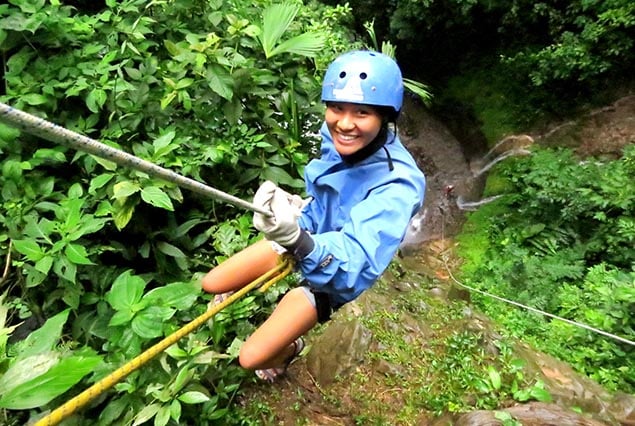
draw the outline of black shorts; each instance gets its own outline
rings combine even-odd
[[[334,303],[328,293],[316,291],[311,288],[311,292],[315,295],[316,306],[318,317],[318,323],[324,323],[330,320],[332,314],[340,308],[343,304],[338,304]]]
[[[306,293],[307,297],[313,296],[315,303],[315,307],[317,311],[318,321],[320,323],[324,323],[328,321],[333,313],[344,305],[341,303],[335,303],[328,293],[315,290],[309,286],[307,281],[303,280],[299,285]]]

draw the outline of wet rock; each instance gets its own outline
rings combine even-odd
[[[563,146],[573,148],[580,156],[605,156],[613,158],[619,157],[624,146],[635,142],[635,95],[632,94],[619,99],[612,104],[592,111],[584,115],[554,126],[543,133],[535,136],[536,141],[541,145],[550,146]]]
[[[403,368],[400,366],[382,359],[375,363],[374,368],[377,372],[387,375],[398,376],[403,375]]]
[[[610,424],[615,424],[615,417],[611,411],[612,395],[598,383],[583,375],[576,373],[568,364],[543,353],[536,351],[525,344],[519,344],[516,348],[516,354],[527,363],[525,369],[529,377],[537,375],[544,381],[545,387],[553,398],[554,403],[564,406],[573,406],[580,407],[584,412],[597,413],[597,417]],[[621,412],[624,416],[624,411],[622,406]],[[619,404],[612,408],[617,409]]]
[[[435,287],[431,289],[430,288],[429,294],[434,297],[445,300],[446,298],[447,300],[447,292],[443,289],[439,287]]]
[[[454,198],[448,198],[445,188],[455,186],[457,194],[471,194],[475,184],[461,143],[440,120],[436,118],[432,112],[409,99],[405,99],[399,125],[401,140],[417,161],[418,166],[426,174],[426,190],[424,206],[413,219],[409,230],[402,244],[402,249],[407,252],[425,241],[442,239],[445,232],[449,235],[456,233],[464,221],[463,215],[456,206]],[[481,194],[481,188],[477,188],[476,193]]]
[[[622,426],[635,426],[635,396],[623,393],[617,393],[614,397],[610,404],[608,411],[619,421]]]
[[[500,351],[497,344],[503,337],[498,333],[490,319],[484,315],[474,311],[471,308],[467,307],[462,310],[465,317],[464,325],[461,328],[475,334],[480,336],[479,340],[481,348],[484,348],[484,352],[492,356],[496,357],[500,355]]]
[[[307,369],[320,386],[326,386],[334,382],[337,377],[346,375],[352,372],[358,364],[362,362],[370,344],[372,335],[368,329],[364,327],[355,315],[346,315],[350,312],[344,312],[332,320],[324,332],[315,340],[307,357]]]
[[[454,426],[455,424],[453,415],[449,413],[447,413],[431,421],[429,425],[427,426]]]
[[[539,403],[534,403],[524,404],[500,410],[492,411],[481,410],[461,415],[453,425],[456,426],[501,426],[503,423],[501,413],[507,413],[514,419],[518,421],[524,426],[604,426],[614,424],[612,423],[606,423],[592,419],[588,417],[566,409],[554,404]]]
[[[411,282],[402,280],[398,281],[393,284],[394,288],[398,290],[399,291],[404,293],[413,289],[417,286]]]
[[[471,300],[471,296],[468,290],[458,286],[453,285],[449,287],[448,294],[448,299],[451,300],[459,300],[463,301],[468,302]]]

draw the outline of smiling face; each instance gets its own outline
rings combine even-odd
[[[369,144],[378,134],[381,129],[382,123],[382,117],[378,110],[368,105],[340,102],[327,102],[327,107],[325,115],[325,120],[337,152],[342,156],[352,155]]]

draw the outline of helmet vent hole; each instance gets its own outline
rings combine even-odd
[[[359,79],[365,80],[367,78],[367,74],[363,72],[361,73],[360,73],[359,77],[361,78]]]
[[[340,72],[339,76],[340,78],[344,78],[346,77],[346,73],[347,72],[344,71]]]

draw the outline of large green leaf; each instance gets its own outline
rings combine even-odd
[[[165,286],[156,288],[147,293],[143,298],[145,302],[149,305],[167,306],[179,309],[186,309],[192,306],[201,293],[201,287],[197,282],[191,281],[193,282],[179,283],[172,283]]]
[[[263,170],[261,175],[264,180],[270,180],[279,184],[287,185],[297,187],[297,183],[295,179],[285,170],[279,167],[271,166],[272,167],[267,167]]]
[[[126,198],[133,194],[137,192],[141,189],[138,183],[130,181],[122,181],[114,185],[113,190],[113,197],[118,199],[122,198]]]
[[[170,211],[174,211],[174,208],[170,199],[168,195],[159,188],[155,186],[152,186],[141,189],[141,198],[147,203],[160,208]]]
[[[131,220],[134,213],[137,202],[128,198],[125,202],[114,202],[112,214],[116,227],[120,230],[126,227],[126,226]]]
[[[57,365],[51,368],[45,373],[35,378],[15,387],[0,398],[0,408],[23,410],[39,407],[46,404],[56,397],[63,393],[82,379],[86,374],[90,373],[97,364],[101,361],[101,357],[97,356],[72,356],[61,360]]]
[[[63,201],[64,213],[65,217],[64,228],[65,230],[69,230],[76,226],[80,221],[82,216],[81,209],[84,203],[84,199],[80,198],[70,198]]]
[[[325,36],[323,33],[313,32],[308,32],[289,39],[279,44],[270,52],[268,57],[271,57],[281,53],[293,53],[309,57],[314,57],[320,53],[324,46],[325,40]]]
[[[96,88],[92,90],[88,95],[86,99],[86,104],[89,110],[95,113],[99,112],[105,103],[107,99],[107,94],[104,90]]]
[[[65,278],[69,282],[74,284],[76,282],[77,266],[72,262],[65,256],[58,256],[54,262],[53,267],[54,272],[59,276]]]
[[[47,275],[51,268],[53,264],[54,258],[53,256],[44,256],[44,257],[35,263],[34,268],[38,271],[46,275]]]
[[[162,241],[160,241],[157,245],[158,250],[163,253],[169,256],[177,258],[186,258],[186,254],[177,247],[166,242]]]
[[[53,242],[49,236],[49,235],[53,233],[55,229],[55,222],[49,220],[43,217],[38,223],[34,218],[28,218],[25,226],[23,231],[24,235],[33,239],[41,239],[52,245],[53,245]],[[59,206],[54,206],[53,210],[57,214]],[[41,208],[45,207],[40,205]]]
[[[55,346],[61,337],[62,329],[67,320],[69,313],[69,308],[46,320],[43,326],[29,334],[26,339],[17,344],[14,350],[18,352],[17,360],[49,351]]]
[[[118,310],[132,309],[141,300],[146,283],[140,276],[131,275],[131,270],[128,270],[119,275],[115,280],[110,291],[106,294],[106,299],[113,309]]]
[[[298,12],[300,8],[296,5],[285,3],[270,5],[263,13],[262,31],[259,37],[267,58],[272,57],[272,52],[282,36],[285,33]]]
[[[87,252],[84,246],[77,244],[70,243],[66,247],[64,253],[68,259],[72,262],[76,264],[87,265],[91,265],[95,264],[88,258]]]
[[[0,396],[8,393],[18,386],[46,373],[51,368],[59,362],[60,354],[55,351],[46,351],[46,352],[26,357],[12,363],[8,370],[0,377]]]
[[[24,255],[31,261],[36,262],[40,260],[45,254],[36,242],[32,240],[14,240],[13,243],[15,249],[20,253]]]
[[[195,391],[189,391],[178,396],[179,400],[187,404],[196,404],[205,402],[211,400],[208,396],[201,392]]]
[[[90,215],[85,215],[82,217],[82,221],[79,227],[74,231],[68,234],[68,241],[74,241],[85,235],[93,233],[101,230],[108,221],[108,219],[98,219]]]
[[[105,173],[97,176],[91,179],[90,186],[88,191],[90,194],[94,194],[96,190],[102,187],[108,183],[115,175],[111,173]]]
[[[206,68],[205,77],[209,87],[220,96],[227,100],[231,100],[233,96],[232,83],[233,81],[231,77],[222,67],[211,65]]]
[[[108,326],[115,326],[128,324],[131,321],[135,314],[131,308],[124,308],[121,310],[116,311],[114,315],[113,315],[108,323]]]
[[[163,323],[169,319],[174,315],[175,311],[174,309],[166,307],[154,306],[150,306],[138,313],[133,319],[131,323],[131,327],[134,332],[141,337],[148,339],[150,339],[161,336],[163,332]]]
[[[143,409],[136,414],[134,424],[133,422],[132,426],[137,426],[147,422],[155,416],[161,407],[161,404],[157,403],[146,405]]]
[[[297,14],[299,10],[299,6],[288,3],[273,4],[264,11],[263,15],[262,32],[258,35],[266,57],[269,58],[282,53],[293,53],[310,57],[316,56],[323,49],[326,38],[323,33],[312,32],[299,35],[283,42],[280,42],[281,38],[288,29]]]

